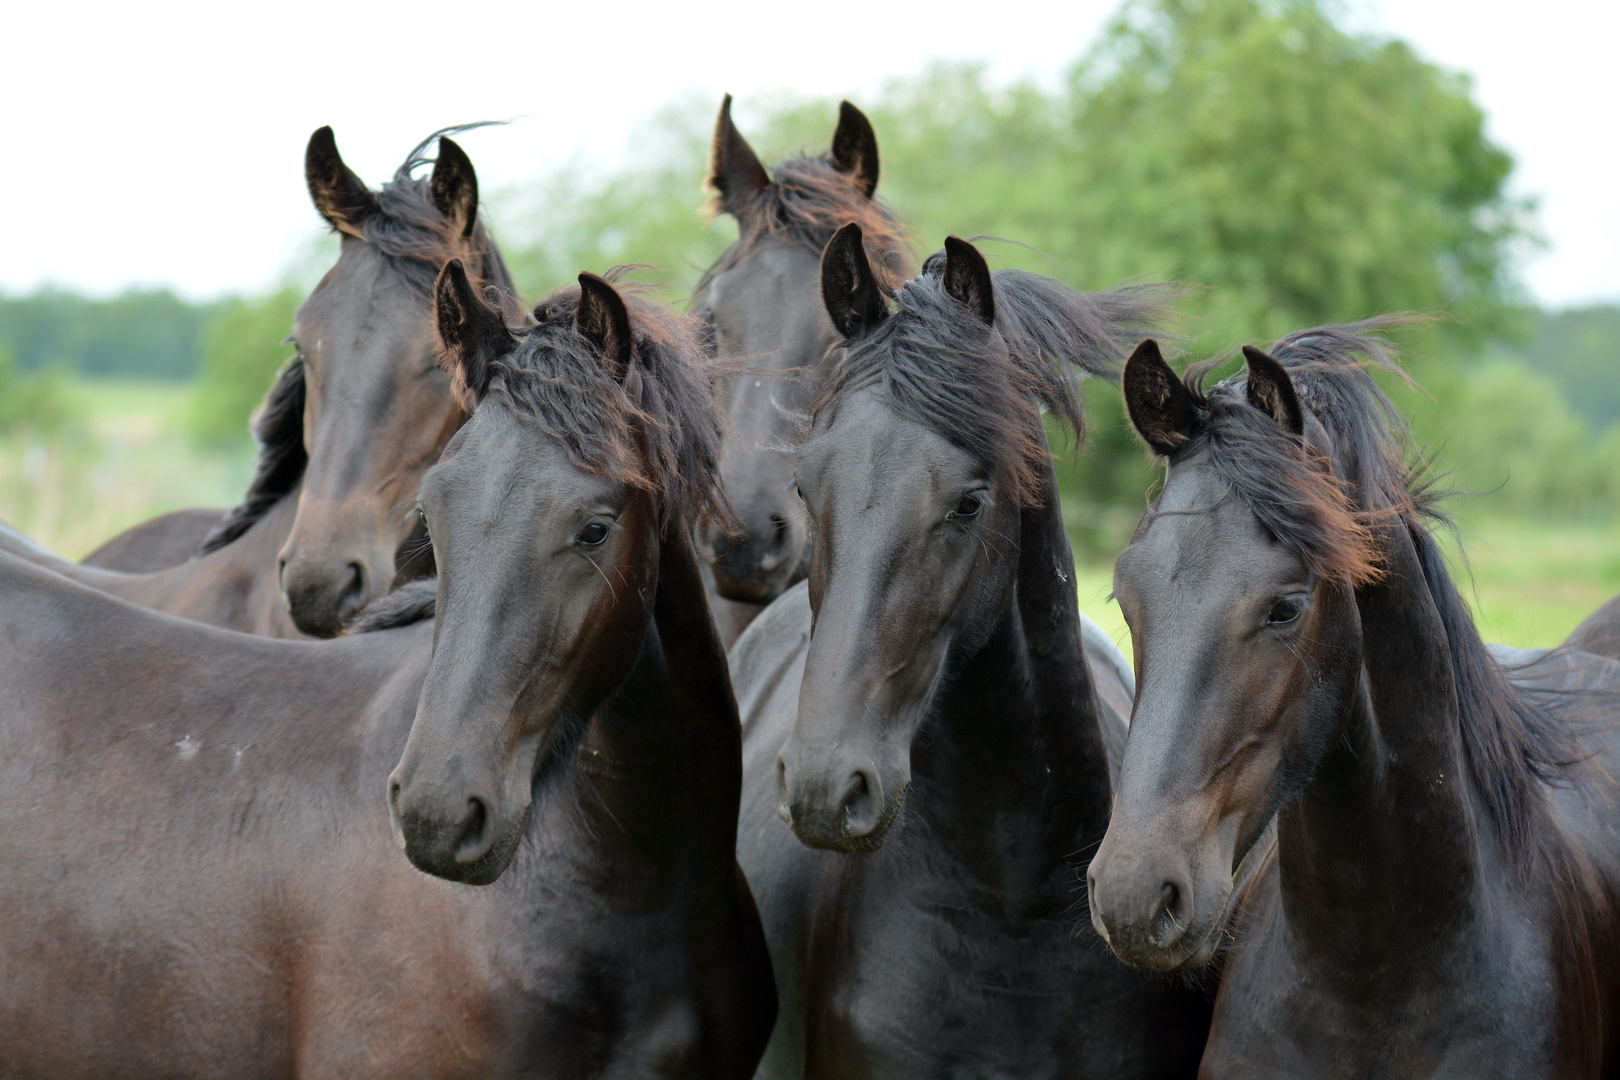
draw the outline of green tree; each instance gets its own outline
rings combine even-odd
[[[207,445],[224,446],[249,442],[248,419],[272,383],[279,368],[293,354],[290,346],[282,343],[291,330],[300,296],[295,290],[287,289],[256,299],[233,299],[225,302],[203,335],[201,370],[193,386],[186,414],[187,426],[194,437]]]

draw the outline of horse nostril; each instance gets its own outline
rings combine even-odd
[[[1165,882],[1162,886],[1157,912],[1152,922],[1153,939],[1159,948],[1168,948],[1185,932],[1187,924],[1183,903],[1184,891],[1172,882]]]
[[[347,613],[359,607],[364,598],[365,590],[365,576],[363,567],[359,563],[352,562],[348,565],[349,579],[338,606]]]
[[[850,783],[843,802],[843,827],[846,835],[853,838],[866,837],[876,830],[880,817],[880,790],[874,778],[863,770],[855,773]]]
[[[475,796],[468,799],[469,808],[468,815],[462,826],[455,853],[456,862],[463,864],[476,862],[488,854],[491,845],[488,837],[490,816],[485,802]]]

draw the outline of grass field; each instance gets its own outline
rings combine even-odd
[[[78,429],[47,443],[16,436],[0,440],[0,517],[50,547],[76,559],[125,527],[162,512],[188,506],[228,506],[236,501],[250,476],[252,446],[246,439],[228,451],[202,451],[182,433],[187,390],[183,384],[116,380],[79,380],[68,387],[73,410],[81,419]],[[1492,517],[1484,499],[1467,506],[1461,534],[1467,569],[1453,547],[1453,564],[1462,574],[1465,587],[1487,640],[1528,647],[1555,645],[1594,607],[1620,590],[1620,523],[1505,520]],[[1091,562],[1076,568],[1081,609],[1104,626],[1129,653],[1128,635],[1117,605],[1109,600],[1111,565]]]
[[[0,438],[0,517],[46,546],[77,559],[123,529],[164,511],[191,506],[229,506],[238,500],[250,475],[252,447],[245,434],[240,445],[228,451],[202,451],[184,433],[180,420],[188,398],[185,384],[128,380],[76,380],[67,384],[69,410],[77,421],[71,429],[47,441],[20,435]]]

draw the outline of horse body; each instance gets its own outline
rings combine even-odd
[[[264,636],[296,639],[305,637],[289,616],[273,574],[267,573],[290,532],[298,506],[295,489],[293,495],[277,501],[229,544],[162,569],[143,572],[131,572],[75,563],[20,543],[16,538],[0,534],[0,549],[28,559],[68,579],[136,604],[213,626]]]
[[[227,513],[225,509],[195,508],[169,512],[134,526],[108,540],[81,560],[85,565],[136,573],[156,571],[178,565],[197,553],[210,533],[218,526]]]
[[[1195,374],[1182,384],[1148,341],[1126,367],[1126,398],[1139,433],[1169,463],[1166,483],[1116,567],[1115,585],[1137,645],[1138,695],[1111,825],[1089,871],[1093,921],[1122,959],[1157,968],[1193,968],[1224,951],[1224,969],[1202,1075],[1211,1077],[1318,1076],[1615,1076],[1620,1015],[1620,856],[1614,715],[1620,663],[1573,651],[1555,651],[1506,670],[1482,643],[1429,527],[1425,487],[1408,471],[1400,429],[1362,362],[1393,369],[1389,348],[1363,325],[1302,331],[1279,342],[1275,357],[1247,347],[1248,374],[1202,394]]]
[[[691,790],[723,767],[666,704],[682,680],[653,646],[619,698],[600,713],[580,747],[581,763],[545,791],[508,875],[485,889],[439,882],[412,869],[393,844],[383,790],[412,724],[433,648],[431,623],[314,646],[231,635],[131,607],[9,559],[0,564],[4,633],[0,782],[4,859],[0,895],[16,914],[0,937],[0,1056],[13,1076],[703,1076],[716,1016],[749,1015],[734,1002],[737,876],[729,851],[717,870],[691,857],[725,842],[693,839],[708,823],[665,801],[656,814],[627,813],[677,784]]]
[[[1067,379],[1047,368],[1072,360],[1105,368],[1113,356],[1095,301],[1011,272],[995,279],[971,246],[956,240],[900,293],[901,313],[886,314],[853,227],[834,238],[822,265],[827,308],[849,344],[799,455],[795,478],[815,533],[807,589],[784,594],[738,641],[731,656],[744,727],[744,788],[738,857],[754,886],[776,968],[783,1014],[760,1075],[772,1077],[918,1076],[1145,1077],[1192,1075],[1202,1048],[1210,1006],[1198,991],[1118,965],[1087,932],[1076,900],[1086,855],[1107,827],[1111,760],[1123,744],[1124,722],[1104,701],[1123,702],[1130,691],[1114,658],[1085,650],[1053,468],[1034,402],[1037,395],[1071,418],[1078,414]],[[916,378],[933,387],[973,387],[971,396],[919,403],[903,396]],[[1100,332],[1087,346],[1076,345],[1077,327]]]

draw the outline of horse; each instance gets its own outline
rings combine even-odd
[[[509,300],[515,295],[510,274],[477,215],[477,178],[468,156],[446,133],[435,133],[416,147],[382,190],[373,192],[342,162],[330,127],[315,131],[305,154],[310,197],[342,239],[339,260],[300,307],[291,339],[299,354],[283,368],[252,423],[260,449],[244,500],[214,523],[195,557],[166,568],[133,575],[99,567],[48,564],[75,580],[149,606],[233,629],[279,636],[331,636],[367,602],[386,592],[397,580],[430,572],[420,526],[411,512],[421,476],[466,417],[436,360],[430,296],[436,273],[448,258],[459,257],[484,287]],[[195,527],[208,511],[166,516],[112,540],[102,551],[126,552],[132,564],[151,565],[157,551]],[[439,151],[429,180],[414,178],[435,138]]]
[[[1150,339],[1127,361],[1122,384],[1134,429],[1168,468],[1163,485],[1116,565],[1113,588],[1132,631],[1138,686],[1112,820],[1089,869],[1092,922],[1120,959],[1157,969],[1192,969],[1219,955],[1224,962],[1202,1077],[1615,1076],[1620,997],[1620,845],[1614,714],[1620,664],[1562,649],[1505,668],[1482,643],[1434,535],[1443,523],[1434,493],[1412,461],[1403,422],[1370,373],[1400,371],[1383,320],[1297,331],[1267,350],[1244,346],[1245,372],[1203,391],[1207,363],[1178,378]]]
[[[1580,624],[1563,643],[1564,648],[1577,650],[1620,660],[1620,594],[1599,607]]]
[[[195,555],[228,512],[225,508],[189,508],[169,512],[135,525],[105,541],[81,560],[84,565],[133,573],[146,573],[174,567]]]
[[[733,854],[740,769],[736,713],[686,530],[706,460],[718,452],[712,387],[681,322],[589,279],[548,301],[517,355],[485,356],[452,337],[460,385],[483,399],[425,490],[440,573],[436,583],[416,582],[371,607],[353,634],[323,643],[253,638],[153,612],[71,583],[33,564],[0,554],[0,898],[11,913],[0,933],[0,1055],[10,1076],[623,1076],[747,1078],[775,1016],[764,938]],[[395,811],[404,806],[406,837],[424,789],[387,783],[455,723],[477,733],[517,682],[524,692],[505,699],[515,725],[527,727],[541,701],[567,702],[537,772],[522,785],[532,801],[497,882],[461,885],[419,873],[395,847]],[[507,331],[457,263],[445,286],[482,329]],[[552,374],[568,380],[562,414],[514,409]],[[571,453],[621,450],[645,470],[622,485],[594,470],[624,464]],[[566,575],[551,539],[605,570]],[[465,379],[472,364],[486,361],[487,384]]]
[[[738,850],[771,944],[783,1011],[760,1077],[1192,1077],[1209,1023],[1209,995],[1174,981],[1129,969],[1107,953],[1078,905],[1087,857],[1108,823],[1111,761],[1123,747],[1132,676],[1116,646],[1078,614],[1072,563],[1041,408],[1082,430],[1074,374],[1116,371],[1134,330],[1161,317],[1150,288],[1081,295],[1044,276],[989,268],[973,245],[953,237],[889,303],[854,223],[836,233],[822,261],[821,292],[842,341],[794,471],[814,539],[807,582],[786,592],[748,628],[730,653],[744,729],[744,790]]]
[[[716,612],[728,645],[758,612],[804,574],[802,554],[809,535],[802,510],[791,493],[792,450],[802,435],[802,419],[828,374],[827,353],[836,336],[819,296],[819,259],[834,231],[847,222],[859,221],[881,279],[892,288],[911,275],[905,230],[891,210],[873,197],[879,177],[879,149],[871,121],[854,105],[844,100],[829,151],[819,156],[794,156],[777,163],[772,177],[731,119],[731,96],[722,102],[713,138],[707,185],[714,193],[713,208],[736,219],[739,238],[704,275],[694,292],[693,306],[713,328],[715,346],[723,358],[748,358],[750,365],[728,380],[728,426],[721,469],[724,486],[739,519],[738,529],[711,529],[706,543]]]

